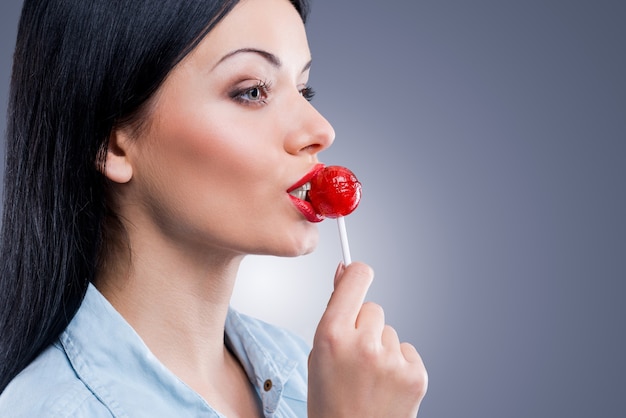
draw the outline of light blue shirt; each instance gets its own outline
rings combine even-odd
[[[6,418],[35,417],[40,418],[63,417],[107,418],[164,417],[224,417],[209,405],[198,394],[179,379],[159,361],[125,320],[94,287],[90,286],[83,302],[76,315],[57,341],[48,348],[11,382],[0,397],[0,417]],[[307,375],[307,361],[309,350],[304,342],[287,331],[241,314],[231,309],[228,314],[225,326],[225,341],[242,365],[261,399],[265,417],[306,417]]]

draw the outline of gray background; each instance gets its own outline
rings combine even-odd
[[[626,1],[508,0],[405,0],[314,0],[308,32],[314,60],[311,82],[318,94],[314,102],[337,129],[336,145],[322,155],[323,161],[352,167],[364,184],[364,197],[358,210],[347,219],[353,258],[370,263],[378,273],[368,298],[384,305],[389,323],[420,350],[430,373],[430,386],[420,417],[626,417],[626,303],[626,188]],[[300,259],[249,258],[244,264],[233,303],[237,308],[293,329],[310,341],[331,289],[332,274],[340,257],[336,228],[331,220],[320,225],[322,237],[318,252]],[[4,107],[19,2],[1,4],[1,100]]]

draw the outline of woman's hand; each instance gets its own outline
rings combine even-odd
[[[412,345],[400,342],[394,329],[385,324],[383,311],[380,306],[370,302],[362,303],[373,278],[373,272],[367,265],[355,262],[346,267],[340,266],[335,277],[334,291],[318,326],[309,360],[308,418],[365,417],[414,418],[417,414],[420,403],[427,390],[427,373],[420,356]]]

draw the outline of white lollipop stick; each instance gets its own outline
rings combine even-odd
[[[337,219],[338,226],[343,257],[344,265],[347,266],[351,263],[351,258],[348,240],[347,234],[344,217],[340,215]]]

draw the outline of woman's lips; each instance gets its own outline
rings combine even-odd
[[[316,213],[313,209],[310,203],[304,200],[302,200],[292,195],[288,195],[294,205],[304,216],[308,221],[314,223],[321,222],[324,218],[324,217]]]
[[[300,187],[311,180],[317,173],[325,167],[323,163],[318,163],[304,176],[299,180],[287,189],[287,193],[289,193]]]
[[[290,193],[295,191],[308,183],[318,172],[324,168],[324,164],[321,163],[316,165],[303,177],[287,189],[288,195],[294,205],[303,215],[309,222],[317,223],[323,221],[324,217],[316,213],[313,209],[312,205],[307,201],[291,194]]]

